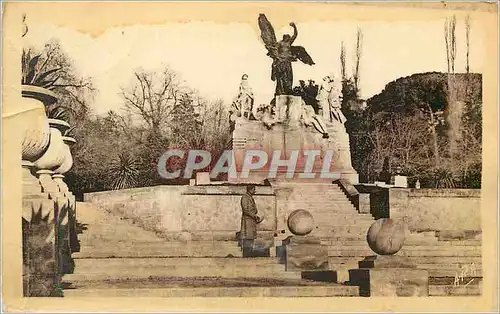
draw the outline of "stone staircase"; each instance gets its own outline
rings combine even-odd
[[[79,222],[84,230],[79,236],[81,251],[72,255],[75,261],[75,273],[63,276],[65,296],[158,296],[169,297],[212,296],[216,297],[233,296],[301,297],[308,296],[356,296],[360,294],[357,287],[344,285],[349,279],[349,270],[358,268],[358,262],[373,254],[366,241],[367,230],[374,221],[370,214],[359,214],[339,186],[331,184],[309,183],[297,184],[292,183],[280,186],[292,191],[284,200],[277,192],[277,202],[289,213],[299,208],[310,211],[316,221],[312,235],[321,238],[321,243],[328,246],[329,268],[336,272],[337,283],[324,283],[301,279],[300,272],[286,271],[278,257],[241,258],[242,254],[235,240],[235,232],[229,231],[191,233],[190,242],[175,238],[162,237],[87,203],[78,203]],[[431,296],[470,295],[481,295],[482,277],[480,235],[473,238],[457,240],[443,240],[438,238],[434,232],[408,233],[403,249],[397,255],[406,256],[420,268],[429,270],[429,292]],[[271,249],[271,256],[275,255]]]
[[[322,283],[301,279],[301,272],[287,272],[284,265],[279,263],[278,259],[274,257],[242,258],[240,249],[234,240],[168,241],[125,220],[105,212],[87,203],[78,203],[79,223],[83,231],[79,236],[80,252],[72,254],[76,265],[74,273],[62,277],[65,297],[98,296],[153,296],[176,297],[207,296],[221,297],[228,296],[277,296],[294,297],[317,296],[358,296],[358,288],[334,283]]]
[[[366,232],[375,219],[369,214],[360,214],[353,205],[338,185],[327,183],[281,183],[279,188],[286,188],[292,190],[291,195],[284,200],[277,197],[277,202],[285,202],[286,212],[289,213],[298,209],[303,209],[308,211],[313,215],[315,223],[315,228],[311,234],[324,239],[333,238],[342,239],[361,238],[366,236]]]
[[[376,254],[368,247],[366,239],[367,232],[374,220],[370,214],[361,214],[354,207],[339,186],[332,184],[313,183],[309,184],[296,184],[290,183],[285,186],[293,187],[293,194],[286,200],[290,212],[297,209],[306,209],[313,215],[316,225],[311,235],[320,237],[323,244],[328,246],[329,268],[337,272],[337,282],[344,282],[349,280],[348,270],[358,268],[358,262],[368,256]],[[457,295],[480,295],[482,278],[481,255],[481,242],[480,237],[466,240],[453,240],[439,241],[434,231],[425,233],[407,233],[404,247],[395,255],[406,256],[420,268],[429,270],[430,281],[429,285],[430,295],[436,296]]]

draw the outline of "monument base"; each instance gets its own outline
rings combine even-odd
[[[286,269],[288,271],[294,271],[298,270],[305,271],[323,271],[328,270],[328,250],[327,246],[321,244],[321,240],[319,238],[312,236],[292,236],[282,242],[285,249]]]
[[[429,277],[428,270],[423,269],[419,269],[405,257],[392,256],[369,256],[359,263],[359,269],[349,270],[349,283],[360,287],[360,296],[382,296],[386,297],[405,296],[429,296]]]
[[[228,177],[229,182],[261,182],[267,179],[285,179],[302,180],[310,182],[319,181],[332,181],[342,178],[353,184],[358,184],[358,176],[351,163],[351,159],[348,134],[340,126],[334,123],[326,123],[326,130],[329,134],[329,138],[324,138],[324,134],[317,131],[314,127],[301,124],[293,114],[294,120],[287,120],[270,125],[266,125],[264,121],[240,119],[236,121],[235,128],[233,132],[232,149],[234,154],[237,177]],[[251,169],[245,178],[240,177],[246,156],[249,151],[257,151],[264,152],[267,157],[266,163],[262,167]],[[274,175],[270,170],[276,162],[281,162]],[[292,159],[295,154],[299,156],[294,160]]]

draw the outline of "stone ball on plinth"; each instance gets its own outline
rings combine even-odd
[[[306,210],[301,209],[293,211],[289,216],[287,223],[290,231],[295,235],[303,236],[309,234],[313,230],[314,226],[314,220],[312,214]]]
[[[392,255],[398,252],[403,246],[405,238],[405,234],[404,225],[401,223],[388,218],[381,218],[374,222],[370,227],[367,233],[367,241],[371,249],[376,253],[380,255]]]

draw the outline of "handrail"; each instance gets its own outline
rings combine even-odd
[[[359,193],[355,186],[346,180],[341,178],[337,180],[333,181],[333,183],[338,185],[347,196],[350,201],[354,206],[359,213]]]

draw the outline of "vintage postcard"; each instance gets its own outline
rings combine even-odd
[[[185,311],[342,312],[397,311],[494,312],[498,310],[497,259],[498,8],[496,3],[444,3],[188,2],[3,2],[2,169],[2,295],[5,312],[53,311]]]

